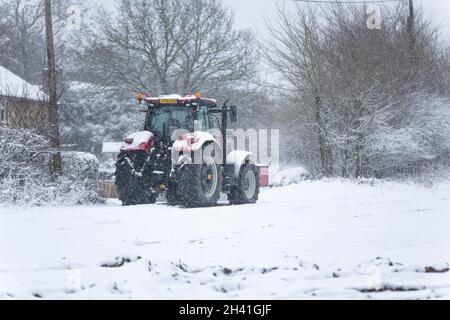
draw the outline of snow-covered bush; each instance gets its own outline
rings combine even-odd
[[[310,173],[303,167],[293,167],[293,168],[277,171],[279,172],[270,172],[269,177],[270,180],[269,183],[271,187],[288,186],[286,185],[296,184],[306,180],[310,178]]]
[[[28,180],[33,180],[38,178],[42,172],[48,169],[52,153],[49,141],[45,138],[32,132],[33,131],[27,129],[17,130],[4,127],[0,127],[0,178],[5,179],[11,177],[22,179],[23,183]]]
[[[69,151],[62,153],[62,161],[64,169],[64,174],[70,176],[75,179],[91,179],[96,180],[99,176],[99,161],[95,155],[89,153],[81,152]]]
[[[416,93],[404,101],[404,114],[401,120],[391,121],[384,119],[379,119],[369,136],[366,145],[367,169],[371,171],[377,176],[391,176],[397,174],[419,174],[435,170],[442,166],[449,165],[450,147],[450,100],[445,98],[421,93]]]
[[[115,179],[114,174],[115,176],[116,166],[116,161],[112,159],[108,159],[107,161],[102,161],[100,164],[99,175],[99,179],[102,180],[113,180]]]
[[[22,129],[15,129],[0,127],[0,206],[34,206],[57,205],[72,205],[92,203],[99,201],[96,183],[68,175],[64,175],[56,178],[50,174],[50,162],[54,151],[50,146],[49,140],[28,130]]]

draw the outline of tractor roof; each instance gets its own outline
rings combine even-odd
[[[144,100],[147,104],[156,106],[173,105],[183,105],[190,106],[195,103],[199,105],[215,107],[217,105],[217,101],[213,99],[202,98],[199,94],[195,95],[191,95],[181,96],[177,94],[173,94],[171,95],[165,95],[157,97],[145,96],[141,96],[141,100]]]

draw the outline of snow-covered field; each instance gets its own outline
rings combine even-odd
[[[0,299],[42,298],[47,299],[126,299],[130,298],[161,299],[330,299],[338,298],[372,299],[450,299],[450,183],[443,183],[427,188],[411,184],[392,183],[360,184],[338,180],[317,182],[304,181],[299,184],[264,190],[257,205],[194,209],[172,208],[162,204],[122,208],[116,201],[104,206],[69,208],[0,209]]]

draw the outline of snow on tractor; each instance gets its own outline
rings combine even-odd
[[[237,106],[227,106],[226,102],[222,107],[218,107],[216,100],[202,98],[200,94],[184,97],[177,95],[151,97],[139,94],[136,99],[146,104],[146,117],[144,131],[132,134],[125,138],[116,165],[116,184],[119,197],[124,205],[153,204],[161,194],[169,205],[181,205],[187,207],[207,207],[216,205],[222,192],[227,195],[230,204],[248,204],[257,202],[261,186],[268,186],[268,168],[256,164],[254,154],[244,151],[232,151],[227,154],[227,134],[228,118],[232,122],[237,122]]]

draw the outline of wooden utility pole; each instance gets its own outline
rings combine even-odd
[[[407,28],[408,35],[409,37],[410,47],[412,54],[414,54],[415,44],[416,41],[415,36],[415,17],[414,6],[414,2],[413,0],[409,0],[409,14]]]
[[[54,175],[60,175],[62,172],[61,156],[59,151],[60,147],[58,116],[58,104],[56,74],[56,69],[54,49],[53,26],[51,0],[45,0],[45,13],[46,35],[47,52],[48,72],[49,105],[48,112],[48,118],[50,126],[50,136],[52,147],[56,150],[52,158],[52,165],[51,170]]]
[[[409,0],[409,13],[407,23],[408,45],[409,49],[408,56],[408,62],[410,66],[410,72],[411,90],[415,90],[416,86],[416,81],[415,81],[417,73],[417,61],[416,46],[415,23],[415,17],[414,0]]]

